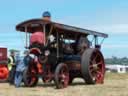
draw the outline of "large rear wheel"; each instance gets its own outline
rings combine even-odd
[[[83,77],[88,85],[89,84],[103,83],[104,79],[105,71],[105,65],[103,56],[101,52],[97,49],[89,49],[85,50],[85,51],[82,56],[81,67],[81,69]]]
[[[62,63],[58,65],[55,71],[55,83],[57,88],[59,89],[67,87],[69,82],[69,71],[67,65],[63,63]]]

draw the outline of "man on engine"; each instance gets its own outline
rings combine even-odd
[[[45,11],[42,16],[43,20],[50,21],[51,21],[51,16],[50,12],[46,11]]]

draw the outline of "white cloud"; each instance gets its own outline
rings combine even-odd
[[[86,16],[75,16],[77,17],[73,16],[74,17],[69,16],[64,18],[63,17],[60,21],[59,19],[56,21],[61,22],[62,22],[66,24],[72,25],[80,27],[87,29],[94,30],[100,32],[107,33],[122,34],[128,34],[128,23],[124,22],[123,23],[124,19],[123,18],[122,22],[119,22],[120,21],[119,17],[118,19],[116,18],[116,21],[119,21],[117,22],[115,22],[115,20],[112,20],[111,23],[109,19],[108,21],[110,22],[107,22],[107,20],[104,22],[100,22],[99,18],[97,21],[92,22],[92,20],[89,21],[88,19],[90,19]],[[87,22],[82,22],[82,20],[84,20]],[[99,19],[99,23],[98,21]]]
[[[102,46],[105,48],[109,49],[114,48],[118,49],[119,48],[128,48],[128,45],[124,44],[103,44]]]
[[[109,33],[120,34],[128,34],[128,24],[111,24],[109,25],[98,25],[92,26],[88,26],[88,30],[89,29],[101,32]]]
[[[120,34],[128,34],[128,24],[106,24],[100,25],[102,24],[98,25],[99,24],[95,25],[91,24],[87,24],[83,22],[74,22],[76,21],[72,22],[74,21],[70,22],[70,20],[68,21],[63,21],[67,23],[65,24],[67,24],[80,27],[83,28],[96,31],[106,33]]]
[[[99,32],[110,34],[128,34],[128,24],[111,24],[113,25],[109,24],[111,25],[91,25],[93,26],[89,25],[84,27],[85,26],[81,25],[83,28],[96,31]]]

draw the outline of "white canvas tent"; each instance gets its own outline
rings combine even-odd
[[[106,65],[106,71],[111,72],[124,73],[128,72],[128,66],[116,64],[117,65],[108,64],[110,65]]]

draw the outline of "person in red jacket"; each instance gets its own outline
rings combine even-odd
[[[45,42],[44,32],[38,31],[37,31],[33,33],[30,38],[30,45],[32,45],[34,43],[44,44]]]
[[[45,37],[45,32],[44,34],[42,26],[41,24],[38,28],[37,27],[35,33],[34,31],[30,38],[30,45],[32,45],[32,43],[45,44],[46,39],[45,41],[46,38]],[[51,21],[51,16],[50,12],[46,11],[45,11],[42,16],[43,18],[42,19],[47,21]]]

